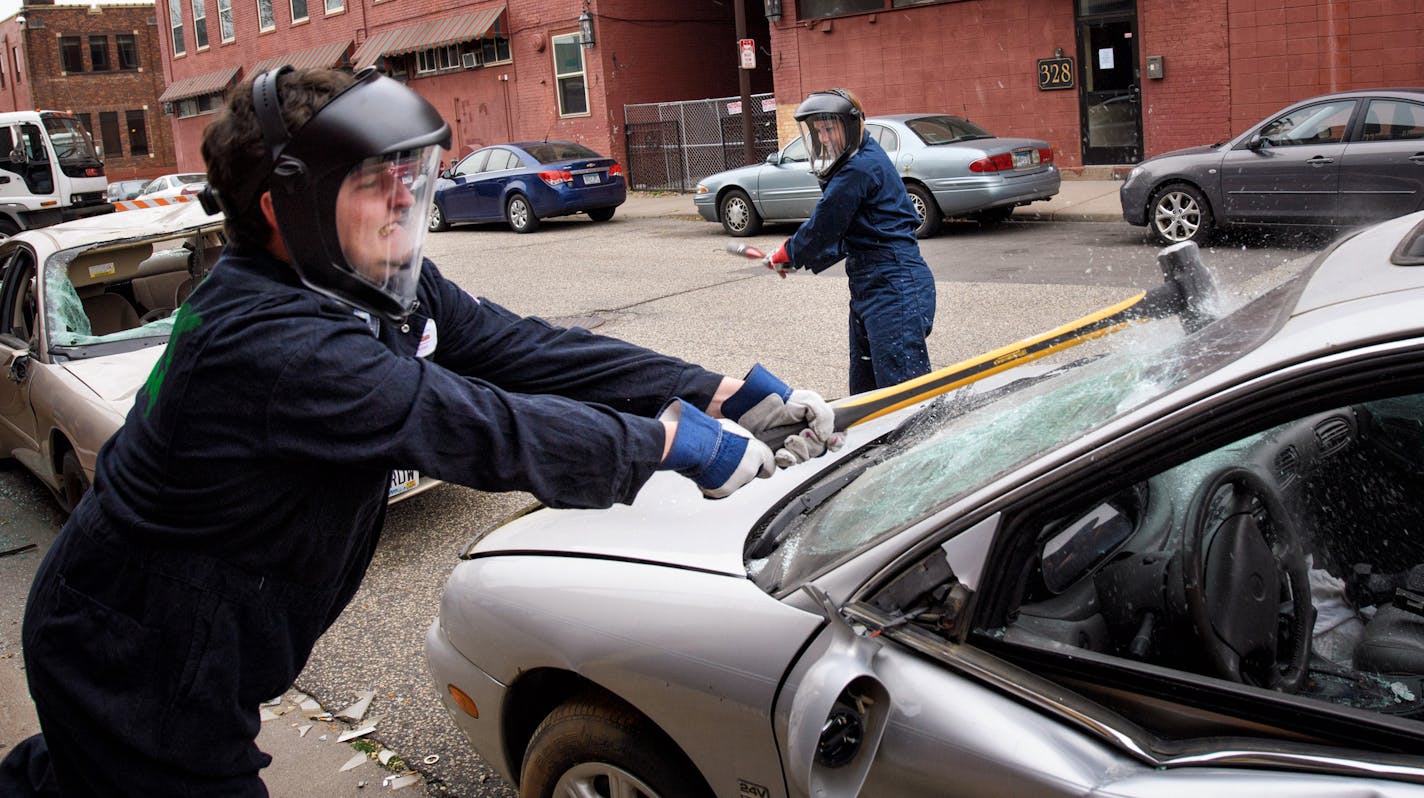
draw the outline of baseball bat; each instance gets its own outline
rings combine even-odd
[[[1164,275],[1164,284],[1046,332],[892,386],[854,395],[832,404],[838,432],[1050,354],[1116,332],[1135,322],[1180,314],[1184,328],[1190,333],[1214,319],[1219,301],[1216,279],[1200,258],[1197,246],[1190,241],[1164,248],[1157,257]],[[800,423],[765,429],[756,436],[774,449],[805,427]]]

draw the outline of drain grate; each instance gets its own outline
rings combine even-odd
[[[557,317],[546,319],[550,324],[564,328],[578,327],[591,330],[601,326],[605,323],[605,319],[601,317],[593,315],[575,316]]]

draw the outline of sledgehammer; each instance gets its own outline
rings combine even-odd
[[[1215,319],[1220,304],[1216,279],[1202,260],[1196,243],[1182,242],[1160,250],[1157,259],[1164,276],[1163,284],[1120,303],[1095,312],[1057,328],[899,384],[851,396],[833,403],[837,432],[1061,350],[1121,330],[1133,323],[1178,314],[1187,333],[1194,332]],[[757,437],[773,447],[800,430],[797,424],[763,430]]]

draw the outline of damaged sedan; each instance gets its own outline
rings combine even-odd
[[[534,509],[477,538],[451,575],[425,651],[437,692],[473,748],[526,796],[1090,795],[1424,795],[1424,480],[1424,212],[1350,234],[1295,277],[1185,330],[1173,317],[1145,321],[851,428],[845,449],[711,503],[669,475],[654,477],[631,506],[601,512]]]

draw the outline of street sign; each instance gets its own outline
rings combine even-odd
[[[750,70],[756,67],[755,39],[740,39],[738,43],[740,59],[740,68]]]

